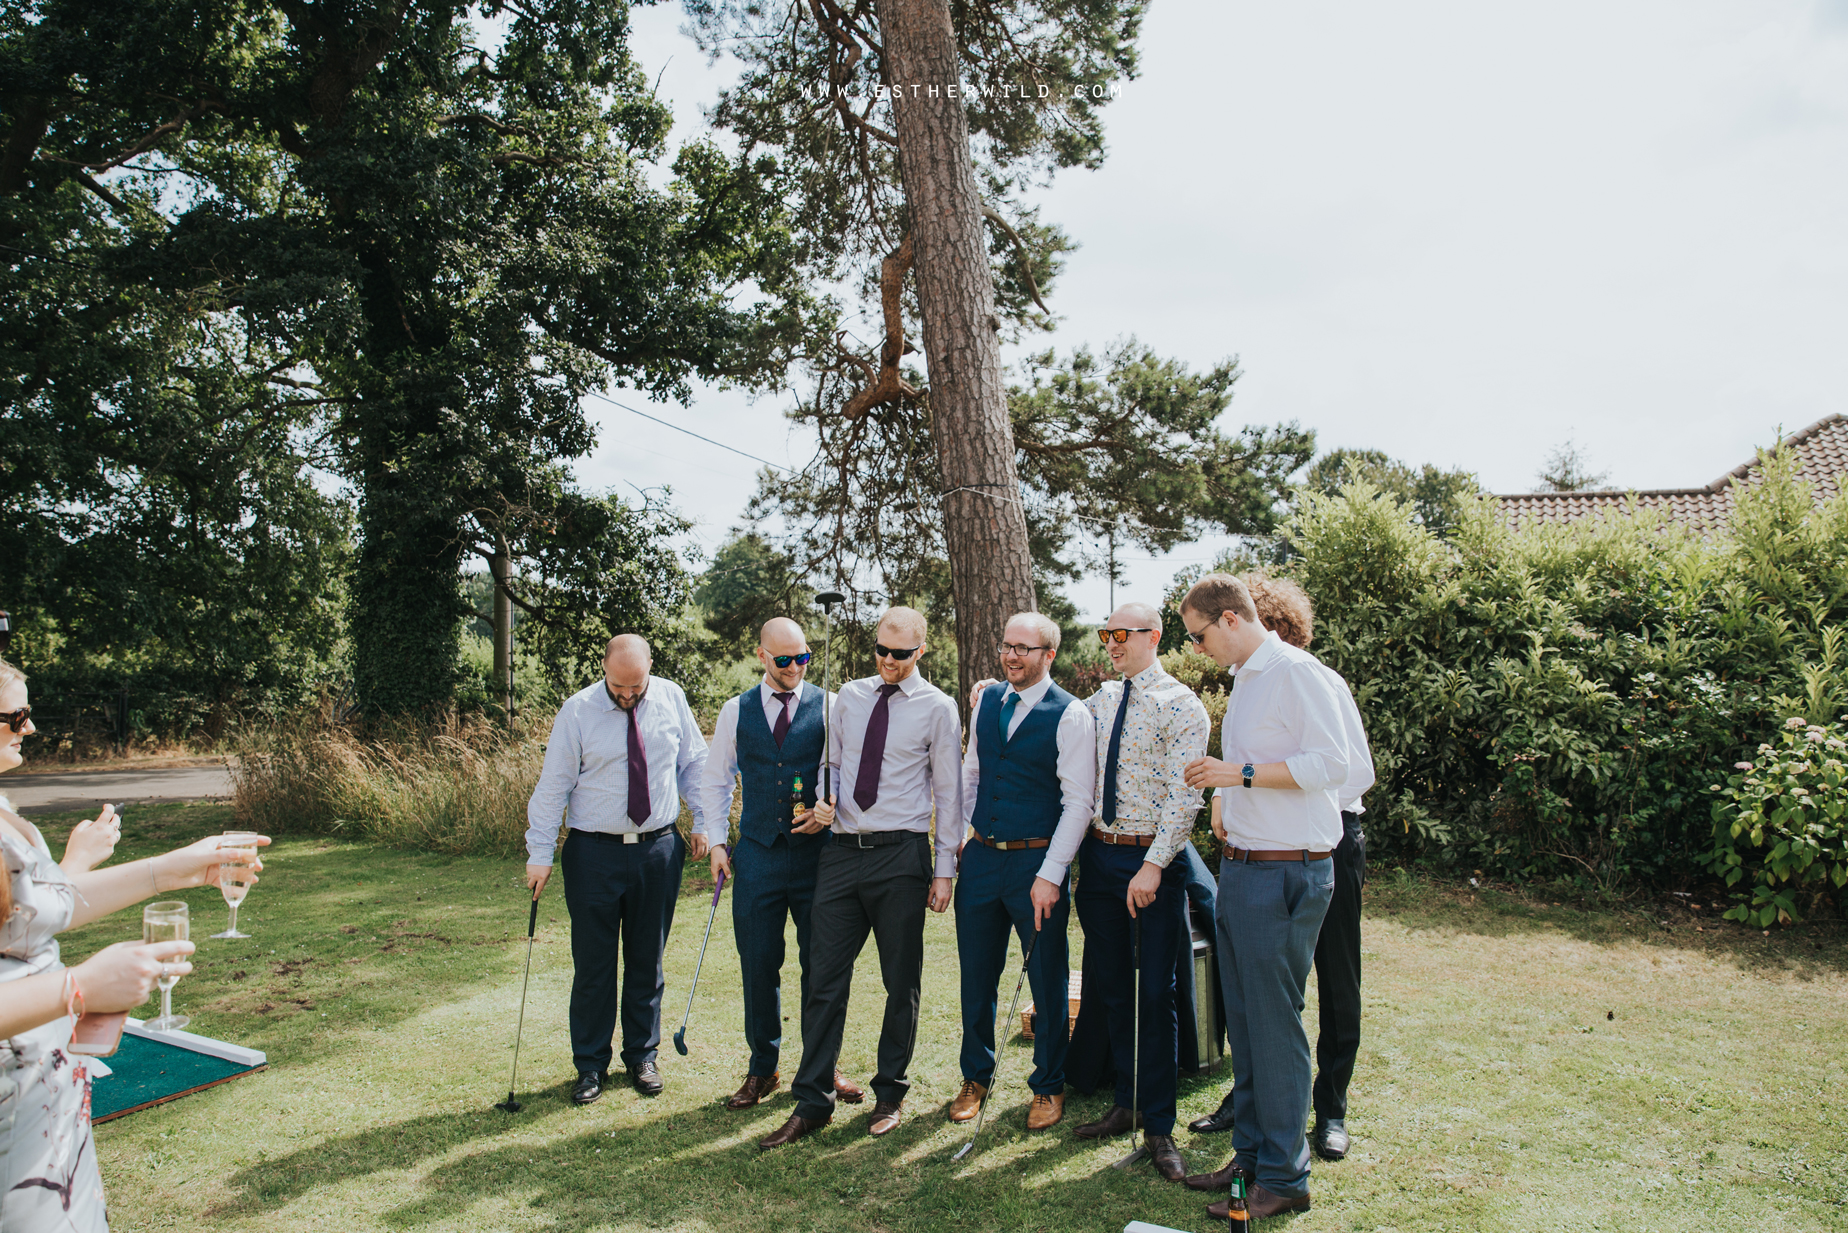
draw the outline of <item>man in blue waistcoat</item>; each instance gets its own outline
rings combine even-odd
[[[764,669],[763,681],[725,703],[717,720],[704,774],[705,836],[710,842],[713,877],[724,872],[734,879],[732,905],[735,939],[741,961],[746,1038],[750,1051],[747,1076],[726,1107],[737,1110],[752,1108],[778,1088],[782,1023],[780,977],[785,955],[786,920],[794,918],[803,994],[809,990],[810,916],[820,853],[831,837],[814,815],[824,743],[824,693],[804,680],[811,653],[800,625],[780,616],[763,625],[757,656]],[[743,797],[738,843],[727,853],[734,779],[742,777]],[[838,1098],[859,1104],[864,1093],[836,1072]]]
[[[961,1066],[964,1082],[948,1113],[952,1122],[975,1118],[992,1082],[995,1065],[995,1021],[999,981],[1007,962],[1009,931],[1018,932],[1024,949],[1040,933],[1027,970],[1038,1015],[1027,1129],[1044,1130],[1063,1118],[1069,969],[1067,930],[1070,908],[1067,871],[1082,842],[1092,814],[1095,782],[1095,725],[1086,706],[1051,681],[1048,674],[1061,640],[1058,624],[1035,612],[1010,617],[999,649],[1006,680],[985,689],[973,714],[963,765],[965,840],[955,898],[963,1023]]]

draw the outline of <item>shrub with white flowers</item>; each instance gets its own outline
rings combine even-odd
[[[1712,784],[1715,845],[1707,857],[1710,870],[1735,889],[1736,905],[1723,915],[1761,927],[1800,920],[1797,902],[1801,888],[1848,887],[1848,738],[1848,716],[1825,726],[1794,715],[1784,721],[1775,743],[1759,744],[1754,760],[1737,762],[1725,784]],[[1750,889],[1739,885],[1750,875]]]

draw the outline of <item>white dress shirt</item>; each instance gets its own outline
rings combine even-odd
[[[1348,780],[1350,754],[1339,694],[1328,670],[1312,654],[1283,642],[1273,631],[1236,672],[1222,728],[1222,756],[1230,765],[1285,763],[1298,786],[1294,789],[1245,788],[1237,783],[1225,789],[1222,816],[1229,846],[1254,850],[1331,851],[1344,836],[1338,795]]]
[[[1110,742],[1126,681],[1106,681],[1086,703],[1095,725],[1096,790],[1092,825],[1101,830],[1127,834],[1153,834],[1143,860],[1165,870],[1186,844],[1204,795],[1185,784],[1184,765],[1205,755],[1210,732],[1210,718],[1196,693],[1168,673],[1157,660],[1127,680],[1131,693],[1118,755],[1116,822],[1106,827],[1101,808]]]
[[[739,697],[735,696],[724,703],[717,718],[702,778],[704,821],[702,831],[713,844],[727,843],[730,831],[730,816],[736,778],[739,770],[737,755],[737,730],[739,714]],[[785,706],[774,697],[775,686],[766,675],[762,683],[762,707],[766,722],[773,732]],[[802,698],[800,683],[787,704],[792,727]],[[804,785],[819,794],[822,786],[817,778]],[[829,694],[830,705],[835,695]]]
[[[1337,802],[1341,811],[1360,815],[1366,811],[1361,798],[1375,785],[1376,777],[1369,744],[1355,698],[1346,680],[1337,671],[1317,660],[1318,664],[1330,679],[1341,705],[1343,728],[1349,755],[1347,779],[1337,793]]]
[[[847,682],[840,689],[832,726],[830,756],[837,811],[832,830],[839,834],[908,830],[931,833],[933,812],[943,821],[935,829],[935,877],[953,877],[963,834],[960,720],[954,700],[914,671],[904,678],[888,703],[888,728],[876,803],[864,812],[854,799],[864,739],[883,681],[877,676]]]
[[[548,740],[541,774],[529,804],[526,838],[529,865],[553,865],[560,821],[572,829],[611,833],[651,831],[676,824],[683,795],[693,814],[695,831],[702,827],[700,780],[708,748],[680,685],[649,675],[644,696],[632,712],[618,709],[603,679],[567,699],[556,716]],[[639,726],[646,761],[651,812],[643,826],[637,828],[628,815],[628,732],[632,716]]]
[[[1056,770],[1061,788],[1062,813],[1037,876],[1057,885],[1062,881],[1083,840],[1093,812],[1097,768],[1095,761],[1095,725],[1084,702],[1074,698],[1063,710],[1056,730]],[[962,815],[966,836],[975,806],[980,772],[978,742],[972,729],[976,719],[972,714],[972,728],[963,760]],[[1009,684],[1000,701],[1004,706],[1009,695],[1019,696],[1004,736],[1011,737],[1030,711],[1043,699],[1053,683],[1049,675],[1022,691]]]

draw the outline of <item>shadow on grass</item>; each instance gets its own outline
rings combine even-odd
[[[1766,932],[1722,920],[1705,897],[1695,900],[1704,910],[1696,912],[1683,897],[1640,897],[1617,907],[1587,907],[1541,887],[1476,887],[1416,874],[1401,868],[1371,876],[1364,891],[1364,915],[1370,919],[1390,920],[1414,931],[1449,930],[1497,938],[1553,933],[1601,946],[1645,944],[1691,950],[1732,963],[1744,971],[1791,974],[1801,979],[1848,975],[1848,926],[1837,920],[1819,919]]]

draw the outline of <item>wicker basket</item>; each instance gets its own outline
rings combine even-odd
[[[1068,1037],[1074,1029],[1080,1006],[1082,978],[1081,972],[1074,970],[1069,973],[1068,1004]],[[1024,1039],[1033,1040],[1032,1023],[1035,1007],[1030,1001],[1021,1013],[1021,1035]]]

